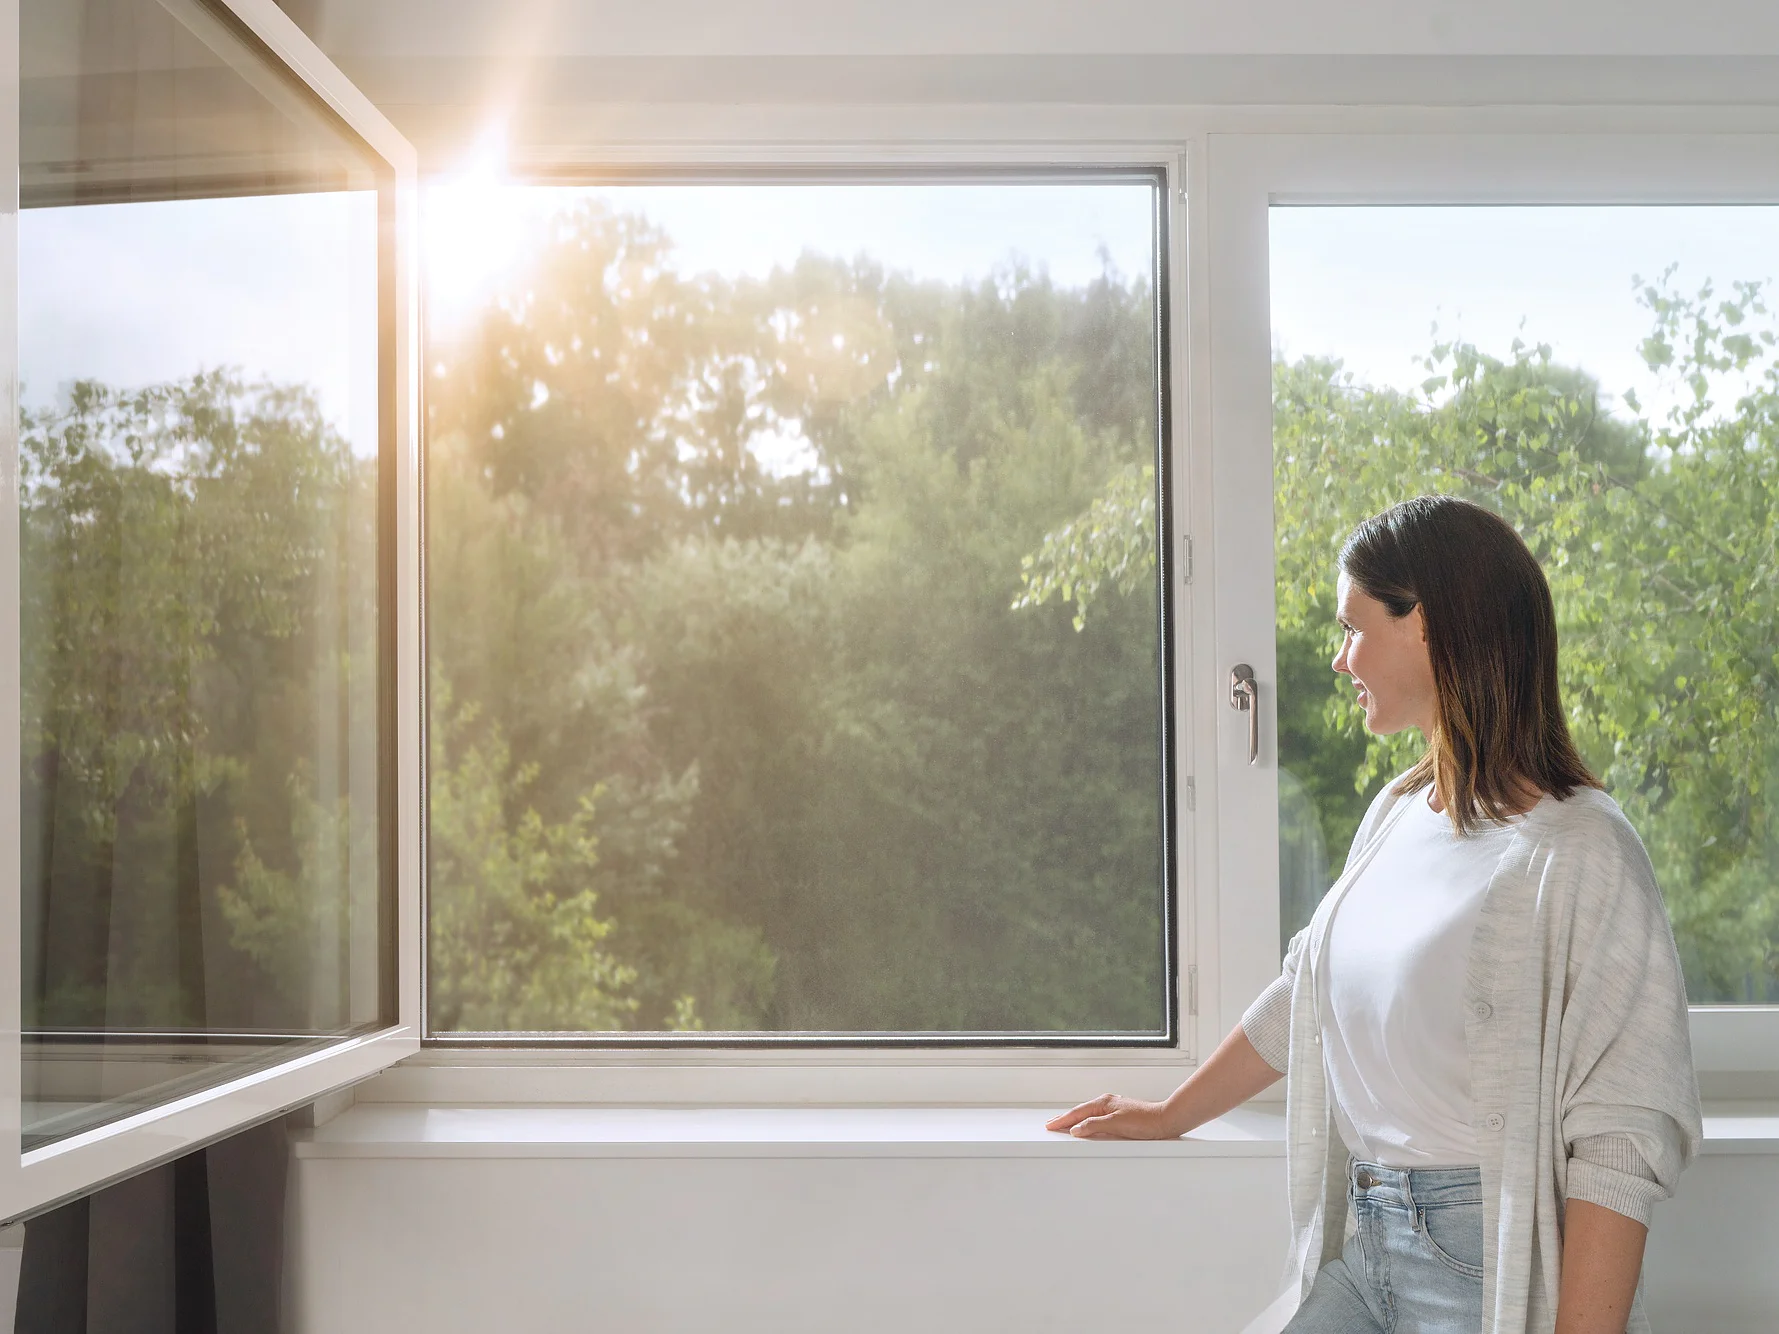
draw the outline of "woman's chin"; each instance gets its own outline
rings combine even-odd
[[[1369,733],[1380,737],[1392,735],[1402,730],[1405,724],[1382,715],[1368,703],[1364,707],[1364,726]]]

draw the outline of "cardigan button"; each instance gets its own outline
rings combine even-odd
[[[1484,1120],[1485,1126],[1491,1131],[1499,1131],[1503,1129],[1505,1124],[1505,1118],[1497,1113],[1491,1113]]]
[[[1487,1001],[1479,1001],[1472,1006],[1472,1013],[1477,1020],[1488,1020],[1492,1014],[1492,1007]]]

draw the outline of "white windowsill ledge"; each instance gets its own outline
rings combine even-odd
[[[1050,1108],[597,1108],[537,1107],[457,1108],[367,1103],[354,1105],[324,1125],[298,1134],[294,1152],[299,1159],[374,1158],[986,1158],[1137,1157],[1142,1158],[1283,1157],[1284,1117],[1280,1110],[1242,1108],[1179,1139],[1160,1141],[1087,1141],[1042,1129]],[[1725,1104],[1706,1109],[1706,1154],[1779,1154],[1779,1106]]]
[[[1042,1124],[1056,1109],[1016,1108],[575,1108],[553,1107],[444,1108],[365,1103],[355,1105],[322,1126],[299,1134],[294,1148],[298,1158],[373,1157],[639,1158],[830,1157],[1054,1157],[1097,1153],[1140,1157],[1283,1156],[1283,1115],[1244,1109],[1198,1129],[1189,1138],[1165,1141],[1089,1141],[1045,1131]]]

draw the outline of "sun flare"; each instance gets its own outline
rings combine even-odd
[[[428,183],[422,200],[421,232],[430,320],[448,325],[459,323],[477,312],[495,294],[500,280],[510,273],[519,255],[521,226],[518,189],[508,174],[504,133],[495,128],[484,134],[460,166]]]

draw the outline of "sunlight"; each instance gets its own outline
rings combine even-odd
[[[508,174],[504,126],[490,126],[456,169],[433,180],[424,191],[421,221],[422,245],[426,276],[429,322],[444,328],[457,326],[480,310],[496,290],[498,280],[511,270],[520,252],[521,222],[515,186]]]

